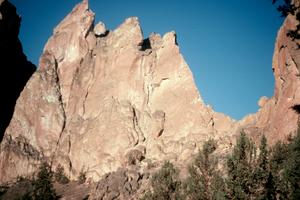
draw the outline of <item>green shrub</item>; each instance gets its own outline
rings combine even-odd
[[[54,174],[55,181],[56,181],[62,184],[66,184],[69,183],[69,179],[68,178],[65,174],[64,169],[61,165],[58,165]]]
[[[50,200],[57,199],[57,197],[53,187],[52,180],[53,174],[51,170],[51,168],[48,163],[45,162],[41,164],[37,177],[34,181],[33,184],[33,190],[31,195],[32,199],[37,200]]]
[[[195,158],[193,162],[189,167],[189,175],[184,185],[185,194],[187,198],[191,200],[206,199],[225,199],[225,185],[224,181],[219,172],[217,168],[218,161],[216,157],[212,155],[216,148],[216,144],[214,140],[210,140],[205,142],[202,149],[198,153]]]
[[[152,192],[148,191],[144,196],[143,199],[146,200],[164,200],[183,199],[183,198],[181,194],[181,183],[178,176],[178,172],[173,165],[173,164],[167,161],[163,165],[152,177],[151,180],[151,186],[153,190]]]
[[[79,184],[82,184],[86,182],[86,170],[85,172],[83,168],[82,168],[79,174],[78,179]]]
[[[239,137],[231,155],[229,157],[227,161],[228,179],[227,178],[228,195],[230,199],[248,199],[252,198],[253,190],[253,172],[256,160],[256,148],[253,142],[247,137],[245,133],[242,132]]]

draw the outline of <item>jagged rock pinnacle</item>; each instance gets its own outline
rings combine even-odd
[[[185,165],[206,139],[212,138],[216,139],[221,153],[228,152],[236,134],[243,129],[252,136],[264,131],[269,138],[273,132],[279,138],[285,137],[286,132],[297,128],[297,115],[288,107],[300,101],[300,82],[295,74],[299,74],[299,55],[291,50],[295,47],[286,37],[286,30],[295,26],[295,19],[288,17],[280,31],[277,39],[273,63],[276,84],[274,97],[260,102],[261,108],[259,112],[238,122],[225,115],[214,111],[204,103],[195,85],[192,74],[179,49],[174,30],[162,36],[154,33],[145,39],[137,17],[129,17],[116,30],[106,31],[104,24],[94,27],[94,14],[88,7],[88,1],[84,0],[73,9],[56,28],[45,46],[40,62],[38,71],[32,76],[18,99],[12,119],[5,133],[0,149],[0,183],[13,180],[19,176],[28,176],[36,171],[40,162],[44,160],[51,162],[54,168],[60,163],[72,180],[76,179],[82,169],[87,169],[87,177],[94,181],[99,180],[103,174],[114,171],[129,163],[126,155],[138,155],[140,166],[147,166],[147,162],[159,163],[169,159],[179,165]],[[281,49],[281,45],[286,45],[285,49]],[[289,62],[289,69],[284,65]],[[281,136],[279,131],[286,131]]]

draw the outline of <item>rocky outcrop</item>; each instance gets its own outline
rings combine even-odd
[[[89,200],[95,200],[102,199],[106,200],[119,199],[138,199],[146,192],[149,185],[150,174],[138,168],[133,168],[129,169],[125,168],[120,168],[116,171],[111,173],[105,174],[102,178],[91,191],[89,196]]]
[[[19,30],[21,19],[16,12],[16,8],[12,4],[5,0],[1,0],[0,3],[0,60],[1,64],[0,71],[0,89],[1,93],[0,104],[0,142],[4,134],[5,130],[9,124],[13,114],[16,101],[20,93],[28,80],[36,68],[31,62],[27,61],[26,57],[23,52],[21,43],[18,38]]]
[[[267,137],[271,145],[280,140],[286,141],[289,136],[294,134],[298,128],[299,118],[299,114],[292,108],[296,105],[300,105],[300,59],[299,40],[293,40],[287,36],[288,31],[295,29],[298,23],[294,16],[289,15],[285,20],[277,35],[272,63],[275,80],[274,96],[270,98],[262,97],[259,102],[259,106],[261,107],[257,113],[246,117],[240,122],[240,127],[246,131],[250,135],[257,139],[259,138],[261,134],[265,134]]]
[[[103,23],[99,23],[94,28],[94,14],[88,7],[88,2],[84,1],[75,7],[71,13],[54,29],[53,36],[48,40],[40,59],[39,68],[29,81],[18,100],[14,114],[1,145],[0,160],[0,182],[9,181],[20,175],[26,175],[35,171],[37,163],[42,159],[48,160],[54,167],[59,164],[63,165],[70,178],[75,179],[82,168],[87,169],[87,176],[93,180],[99,180],[104,174],[117,170],[120,166],[133,162],[138,162],[141,166],[146,160],[161,161],[168,159],[179,163],[184,163],[189,160],[191,155],[198,151],[198,147],[202,142],[211,137],[222,138],[222,146],[230,143],[229,139],[234,121],[227,117],[215,112],[204,104],[195,85],[191,71],[181,55],[177,44],[175,32],[169,32],[163,36],[153,33],[145,40],[137,17],[128,18],[116,30],[108,31]],[[23,153],[23,146],[30,147],[30,152],[36,152],[33,157],[30,153]],[[135,159],[128,161],[128,156]]]
[[[148,38],[144,38],[138,19],[134,17],[128,18],[116,30],[106,30],[103,21],[94,26],[94,14],[88,7],[88,2],[84,0],[74,8],[54,30],[53,35],[48,41],[41,56],[38,70],[32,76],[18,99],[15,110],[0,147],[0,183],[14,180],[18,176],[26,176],[35,172],[39,163],[43,160],[50,162],[54,169],[59,165],[63,166],[69,178],[74,181],[82,170],[86,171],[89,181],[107,180],[98,183],[99,187],[93,192],[94,196],[110,197],[131,195],[142,185],[140,177],[133,183],[128,183],[130,172],[119,167],[130,166],[143,170],[153,163],[158,164],[168,159],[180,167],[186,165],[204,141],[213,137],[218,143],[218,153],[224,156],[229,152],[237,134],[244,130],[256,140],[262,133],[266,134],[271,143],[284,138],[297,128],[298,116],[291,107],[300,103],[299,90],[299,54],[294,42],[286,36],[287,31],[296,25],[295,17],[289,16],[280,30],[276,41],[273,65],[276,85],[274,97],[269,99],[265,97],[259,101],[260,109],[257,113],[249,116],[238,122],[221,113],[214,112],[212,108],[204,104],[194,82],[192,74],[181,54],[173,31],[162,36],[153,33]],[[126,185],[132,190],[116,191]]]

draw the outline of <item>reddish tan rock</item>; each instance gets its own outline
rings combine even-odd
[[[258,102],[259,107],[261,107],[265,106],[269,99],[267,98],[269,97],[264,96],[260,98]]]
[[[30,79],[17,102],[14,114],[0,147],[0,183],[14,180],[18,176],[28,176],[35,172],[40,161],[45,160],[50,161],[54,169],[58,164],[63,165],[70,179],[76,179],[81,170],[87,171],[88,180],[97,181],[105,174],[116,170],[122,166],[134,163],[139,165],[142,169],[150,163],[159,163],[167,159],[179,166],[185,166],[204,141],[210,138],[218,140],[218,152],[223,155],[229,152],[237,134],[243,130],[257,139],[264,132],[271,143],[284,138],[297,128],[298,116],[290,107],[300,103],[299,82],[299,51],[291,40],[286,37],[286,32],[297,25],[295,19],[289,16],[280,30],[276,42],[273,63],[275,79],[275,96],[269,99],[263,97],[259,103],[261,107],[258,113],[250,115],[238,122],[221,113],[217,113],[203,102],[193,80],[193,76],[178,47],[174,31],[161,35],[153,33],[145,40],[137,17],[128,18],[116,29],[112,31],[100,30],[94,27],[94,14],[88,7],[88,1],[83,1],[55,28],[53,35],[48,41],[41,56],[38,70]]]
[[[106,31],[105,24],[103,22],[99,22],[99,24],[98,22],[94,28],[94,32],[96,36],[104,36],[105,35],[107,30]]]
[[[88,3],[84,1],[76,6],[73,10],[55,29],[52,37],[48,40],[41,57],[38,71],[32,77],[18,100],[13,118],[6,132],[5,137],[1,145],[0,160],[0,182],[10,181],[20,175],[26,176],[36,170],[36,166],[42,158],[52,162],[54,168],[60,163],[71,178],[75,180],[82,169],[87,170],[88,177],[95,181],[100,179],[103,174],[113,171],[127,163],[127,157],[132,152],[154,162],[159,162],[166,159],[181,163],[185,163],[195,153],[202,142],[213,137],[222,138],[232,134],[229,130],[234,123],[230,118],[215,112],[204,104],[195,85],[191,71],[181,55],[177,45],[175,32],[170,32],[161,37],[157,34],[152,34],[145,40],[137,17],[128,18],[115,30],[108,32],[100,37],[97,27],[93,30],[94,14],[88,8]],[[31,157],[30,153],[23,155],[24,146],[29,146],[35,156]],[[146,161],[141,161],[140,165],[147,165]]]
[[[260,109],[256,114],[250,116],[245,120],[240,122],[241,129],[243,128],[251,135],[258,137],[262,134],[266,135],[270,144],[273,144],[279,140],[286,140],[290,134],[294,134],[298,127],[299,120],[299,116],[292,107],[300,104],[300,81],[299,77],[300,61],[300,55],[297,43],[300,43],[297,40],[293,41],[287,35],[288,31],[296,28],[297,22],[294,16],[288,15],[278,33],[275,45],[273,60],[273,67],[275,82],[274,96],[269,99],[263,98],[259,101]]]

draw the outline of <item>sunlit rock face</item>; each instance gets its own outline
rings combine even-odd
[[[285,20],[277,35],[273,58],[272,69],[274,73],[275,83],[274,96],[268,99],[264,97],[260,99],[259,104],[261,107],[256,114],[248,116],[240,122],[241,129],[243,128],[249,134],[256,138],[258,138],[262,133],[266,135],[270,144],[273,144],[279,140],[287,140],[289,136],[295,134],[298,127],[299,119],[299,115],[292,107],[300,104],[300,59],[299,40],[292,41],[290,37],[287,36],[288,31],[296,29],[297,22],[294,16],[289,15]]]
[[[25,176],[35,171],[40,161],[44,159],[51,161],[54,167],[59,164],[63,165],[71,179],[76,178],[82,169],[89,171],[87,176],[93,180],[99,180],[102,175],[128,163],[127,155],[133,152],[139,151],[145,159],[141,161],[141,165],[151,162],[162,161],[167,159],[175,162],[179,165],[185,164],[198,149],[201,143],[210,138],[221,139],[219,143],[222,149],[226,149],[230,142],[230,136],[235,125],[234,121],[222,114],[216,113],[204,104],[195,85],[191,71],[180,53],[176,40],[176,32],[170,32],[162,36],[153,33],[148,38],[144,39],[138,19],[134,17],[128,18],[115,31],[106,31],[104,23],[99,23],[94,29],[94,14],[88,7],[87,1],[83,1],[75,7],[72,11],[54,30],[53,35],[48,41],[41,56],[38,70],[29,81],[18,100],[13,117],[7,129],[1,146],[0,161],[0,182],[10,181],[21,175]]]
[[[127,18],[115,31],[106,30],[104,22],[94,23],[94,14],[88,7],[88,1],[83,1],[74,8],[54,30],[53,35],[48,41],[41,56],[38,70],[32,76],[18,99],[12,119],[6,131],[0,147],[0,183],[14,180],[19,176],[28,176],[36,171],[41,161],[45,160],[51,163],[54,169],[58,164],[63,166],[68,176],[75,180],[81,170],[87,171],[88,178],[93,181],[99,180],[103,174],[114,171],[133,162],[143,169],[150,163],[159,163],[168,159],[180,167],[186,165],[197,151],[203,142],[212,137],[218,142],[218,153],[225,157],[239,132],[243,130],[257,141],[262,134],[266,135],[270,143],[280,140],[286,140],[287,135],[297,130],[298,116],[291,107],[300,103],[299,67],[300,55],[296,43],[286,36],[287,31],[294,28],[297,23],[294,17],[288,16],[278,34],[273,61],[273,68],[275,79],[275,89],[274,96],[270,98],[263,97],[259,102],[260,110],[238,122],[221,113],[214,112],[212,108],[204,103],[195,85],[192,74],[179,49],[174,31],[161,36],[154,33],[145,39],[137,17]]]

